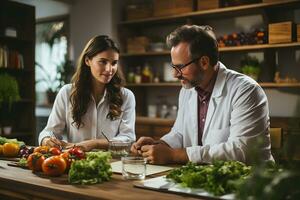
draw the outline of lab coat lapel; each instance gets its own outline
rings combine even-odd
[[[226,77],[227,71],[226,73],[226,68],[220,61],[219,64],[219,69],[216,81],[214,87],[209,104],[204,129],[202,140],[203,143],[203,138],[206,138],[211,121],[214,115],[216,108],[218,100],[219,101],[218,97],[219,99],[222,95],[222,92],[226,81]]]
[[[190,116],[190,126],[187,126],[191,129],[190,133],[192,133],[192,137],[191,135],[193,145],[197,145],[198,143],[198,115],[197,102],[197,98],[198,98],[196,90],[194,89],[195,88],[191,89],[192,93],[191,98],[190,97],[188,104],[189,102],[188,116]]]

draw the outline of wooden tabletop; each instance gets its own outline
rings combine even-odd
[[[133,186],[133,181],[123,180],[122,175],[117,174],[113,174],[112,179],[109,181],[101,184],[89,185],[74,185],[68,184],[67,175],[59,177],[49,177],[42,174],[34,174],[30,170],[6,165],[11,161],[0,160],[0,194],[5,194],[9,196],[15,195],[14,196],[16,200],[19,196],[22,199],[31,199],[35,198],[50,199],[73,199],[71,200],[80,199],[129,199],[140,200],[157,199],[161,200],[170,199],[174,200],[185,199],[200,199],[190,196],[166,193],[137,188]]]

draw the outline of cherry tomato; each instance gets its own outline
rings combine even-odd
[[[71,159],[73,159],[78,160],[83,159],[85,158],[85,154],[84,151],[83,151],[78,147],[74,147],[72,148],[68,151],[71,157]]]
[[[66,169],[66,161],[60,156],[51,156],[44,161],[42,165],[42,169],[45,174],[51,176],[59,176],[63,174]]]
[[[44,155],[43,154],[38,152],[33,152],[35,153],[30,154],[27,159],[27,163],[29,168],[30,169],[34,172],[42,171],[42,165],[45,159]]]
[[[61,152],[58,148],[54,147],[53,147],[49,149],[49,153],[52,155],[60,155],[61,153]]]

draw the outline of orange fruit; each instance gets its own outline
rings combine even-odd
[[[15,143],[5,143],[3,146],[3,155],[9,157],[17,157],[18,155],[19,149],[19,145]]]
[[[3,153],[3,145],[0,145],[0,155],[4,154]]]

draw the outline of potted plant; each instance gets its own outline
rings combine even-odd
[[[47,88],[46,92],[48,101],[49,104],[53,104],[57,93],[61,87],[67,83],[69,83],[71,79],[71,77],[74,71],[74,66],[72,62],[73,61],[67,60],[65,62],[60,65],[57,66],[57,73],[55,76],[51,76],[49,73],[43,66],[36,62],[36,66],[41,69],[42,73],[42,77],[38,80],[37,79],[37,84],[39,84],[43,83]]]
[[[12,76],[7,74],[0,74],[0,123],[3,127],[3,129],[5,134],[10,134],[12,127],[12,122],[14,117],[13,108],[13,104],[18,101],[20,100],[19,88],[17,80]]]
[[[260,68],[256,67],[257,66],[246,65],[241,68],[243,69],[241,69],[243,74],[247,75],[253,79],[257,81],[258,79],[258,77],[260,73]]]
[[[249,56],[245,56],[241,62],[241,70],[243,74],[247,75],[257,81],[259,76],[260,72],[261,71],[259,62],[257,58]]]

